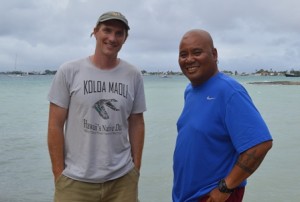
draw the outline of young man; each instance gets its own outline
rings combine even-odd
[[[68,62],[62,65],[55,76],[49,94],[50,105],[48,129],[48,143],[55,183],[55,201],[87,201],[116,202],[123,201],[134,202],[138,200],[138,187],[139,171],[141,164],[144,141],[144,124],[143,113],[146,109],[143,81],[141,74],[134,66],[119,58],[118,54],[127,38],[129,27],[127,19],[120,12],[107,12],[100,16],[92,33],[96,40],[96,47],[93,55],[79,60]]]
[[[246,180],[258,167],[263,160],[268,151],[272,146],[272,138],[264,121],[245,89],[237,82],[233,79],[219,72],[217,64],[218,58],[217,49],[213,46],[213,41],[209,33],[203,30],[191,30],[184,35],[180,43],[179,50],[179,64],[183,73],[192,82],[186,88],[184,96],[185,102],[183,111],[177,122],[178,135],[174,155],[174,182],[172,196],[174,202],[241,202],[243,197]]]

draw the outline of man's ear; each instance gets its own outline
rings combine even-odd
[[[218,53],[216,48],[214,48],[213,47],[212,52],[213,55],[216,63],[218,60]]]
[[[99,26],[96,26],[90,36],[91,37],[96,34],[99,30]]]

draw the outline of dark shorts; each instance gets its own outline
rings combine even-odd
[[[240,187],[242,188],[236,188],[235,190],[226,201],[227,202],[242,202],[243,197],[244,195],[245,187]],[[206,202],[209,197],[210,196],[206,196],[202,197],[199,201],[200,202]]]

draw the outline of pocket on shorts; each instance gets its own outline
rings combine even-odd
[[[55,184],[55,188],[59,190],[65,189],[66,188],[72,186],[72,185],[74,182],[73,180],[67,177],[62,174],[58,177],[58,178]]]
[[[63,176],[61,173],[56,180],[55,182],[55,186],[56,185],[60,182]]]
[[[132,172],[136,174],[138,178],[140,175],[140,171],[135,167],[134,167]]]
[[[134,167],[131,171],[124,176],[126,180],[129,180],[131,182],[138,183],[140,174],[139,175],[139,171],[135,168]]]

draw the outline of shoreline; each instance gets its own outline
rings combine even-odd
[[[266,82],[250,82],[247,84],[251,84],[266,85],[300,85],[300,82],[294,81],[270,81],[270,82],[268,81]]]

